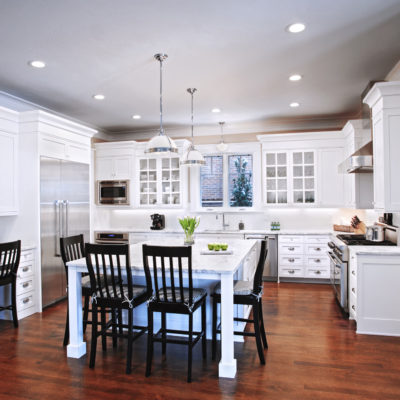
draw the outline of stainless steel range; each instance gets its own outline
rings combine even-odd
[[[328,244],[330,250],[328,253],[330,260],[330,280],[339,303],[345,312],[348,312],[348,269],[349,253],[348,246],[352,246],[356,245],[360,246],[394,246],[397,244],[387,240],[378,242],[369,240],[366,240],[364,235],[342,234],[337,235],[332,235],[331,240]]]

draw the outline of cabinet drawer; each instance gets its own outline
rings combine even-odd
[[[16,292],[17,296],[21,295],[28,292],[32,291],[34,287],[33,280],[33,278],[29,279],[22,280],[18,279],[16,285]]]
[[[329,249],[327,245],[309,244],[305,246],[305,250],[306,254],[313,255],[326,255]]]
[[[282,277],[296,277],[301,278],[299,277],[304,277],[304,270],[303,268],[293,267],[293,268],[284,266],[286,267],[280,267],[279,270],[279,276]]]
[[[280,235],[279,238],[279,242],[282,243],[303,243],[304,241],[304,236],[296,236],[284,235]]]
[[[302,244],[292,244],[294,245],[288,244],[282,244],[279,246],[279,250],[280,254],[287,254],[285,255],[294,254],[303,254],[304,249]]]
[[[329,241],[329,236],[323,236],[319,235],[317,236],[306,236],[305,238],[305,242],[308,243],[324,244],[326,245],[330,240]]]
[[[279,263],[280,265],[291,266],[303,266],[304,262],[304,260],[303,256],[299,256],[293,255],[295,256],[285,255],[281,255],[279,259]]]
[[[28,308],[33,306],[34,305],[34,301],[33,294],[31,291],[30,293],[22,295],[17,297],[17,310],[20,311],[21,311]]]
[[[330,272],[329,268],[309,267],[307,267],[306,270],[305,276],[309,278],[316,278],[325,279],[329,279],[330,276]]]
[[[26,278],[32,276],[33,274],[34,264],[33,260],[31,261],[24,262],[22,265],[19,265],[17,276],[20,279]]]
[[[329,268],[330,264],[330,261],[328,256],[323,255],[321,256],[306,256],[306,264],[310,267],[325,267]]]
[[[21,266],[24,262],[33,260],[34,258],[34,251],[32,250],[24,250],[26,251],[21,251],[20,260],[20,264]]]

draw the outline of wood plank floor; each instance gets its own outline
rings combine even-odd
[[[102,352],[99,344],[95,370],[89,369],[87,356],[78,360],[66,358],[66,352],[62,345],[66,306],[65,302],[21,321],[19,329],[14,329],[10,321],[0,321],[0,399],[9,399],[192,399],[400,399],[400,338],[356,335],[353,323],[343,318],[328,285],[322,285],[280,283],[266,283],[263,303],[269,348],[266,354],[266,366],[260,366],[254,339],[249,337],[244,343],[235,343],[238,371],[236,380],[217,378],[219,363],[201,359],[201,345],[195,347],[193,365],[193,384],[186,383],[186,346],[168,345],[166,359],[161,358],[161,349],[155,347],[152,377],[144,378],[146,347],[146,336],[134,343],[133,358],[133,371],[131,375],[125,375],[125,341],[120,342],[117,349],[113,350],[110,344],[106,353]]]

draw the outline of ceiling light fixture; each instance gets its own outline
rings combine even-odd
[[[221,131],[221,141],[216,147],[218,151],[223,152],[226,150],[227,150],[228,146],[224,141],[223,138],[223,127],[225,123],[226,122],[219,122],[220,127]]]
[[[299,33],[305,30],[306,27],[305,24],[301,23],[297,22],[299,23],[294,23],[289,25],[286,29],[288,32],[293,33]]]
[[[213,113],[219,113],[222,111],[218,108],[214,108],[210,111]]]
[[[301,105],[297,102],[292,102],[291,104],[290,102],[290,107],[295,108],[300,106]]]
[[[289,79],[291,81],[298,81],[302,79],[302,75],[298,74],[294,74],[290,76]]]
[[[104,100],[105,98],[106,97],[102,94],[98,94],[91,96],[96,100]]]
[[[28,65],[32,66],[30,67],[38,68],[40,69],[45,67],[46,66],[45,62],[38,60],[34,60],[29,62],[28,61]]]
[[[181,165],[195,166],[196,165],[204,165],[205,163],[204,157],[202,155],[194,146],[193,139],[194,141],[194,134],[193,111],[193,101],[194,93],[198,90],[195,88],[188,88],[187,91],[191,96],[191,143],[188,149],[183,156],[180,162]]]
[[[141,119],[141,116],[137,114],[136,114],[132,116],[132,119],[138,120]]]
[[[148,153],[168,153],[170,152],[175,153],[179,152],[173,140],[164,134],[163,123],[162,98],[162,68],[163,62],[169,55],[160,53],[153,57],[160,62],[160,127],[159,134],[151,139],[147,144],[145,152]]]

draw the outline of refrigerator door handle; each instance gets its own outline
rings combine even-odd
[[[55,239],[55,257],[59,257],[61,256],[60,251],[60,239],[62,231],[62,224],[63,226],[62,219],[62,215],[61,211],[62,201],[58,200],[55,201],[56,219],[57,223]]]
[[[65,233],[64,233],[67,238],[69,235],[69,201],[64,199],[63,204],[65,207],[65,226],[64,224]]]

